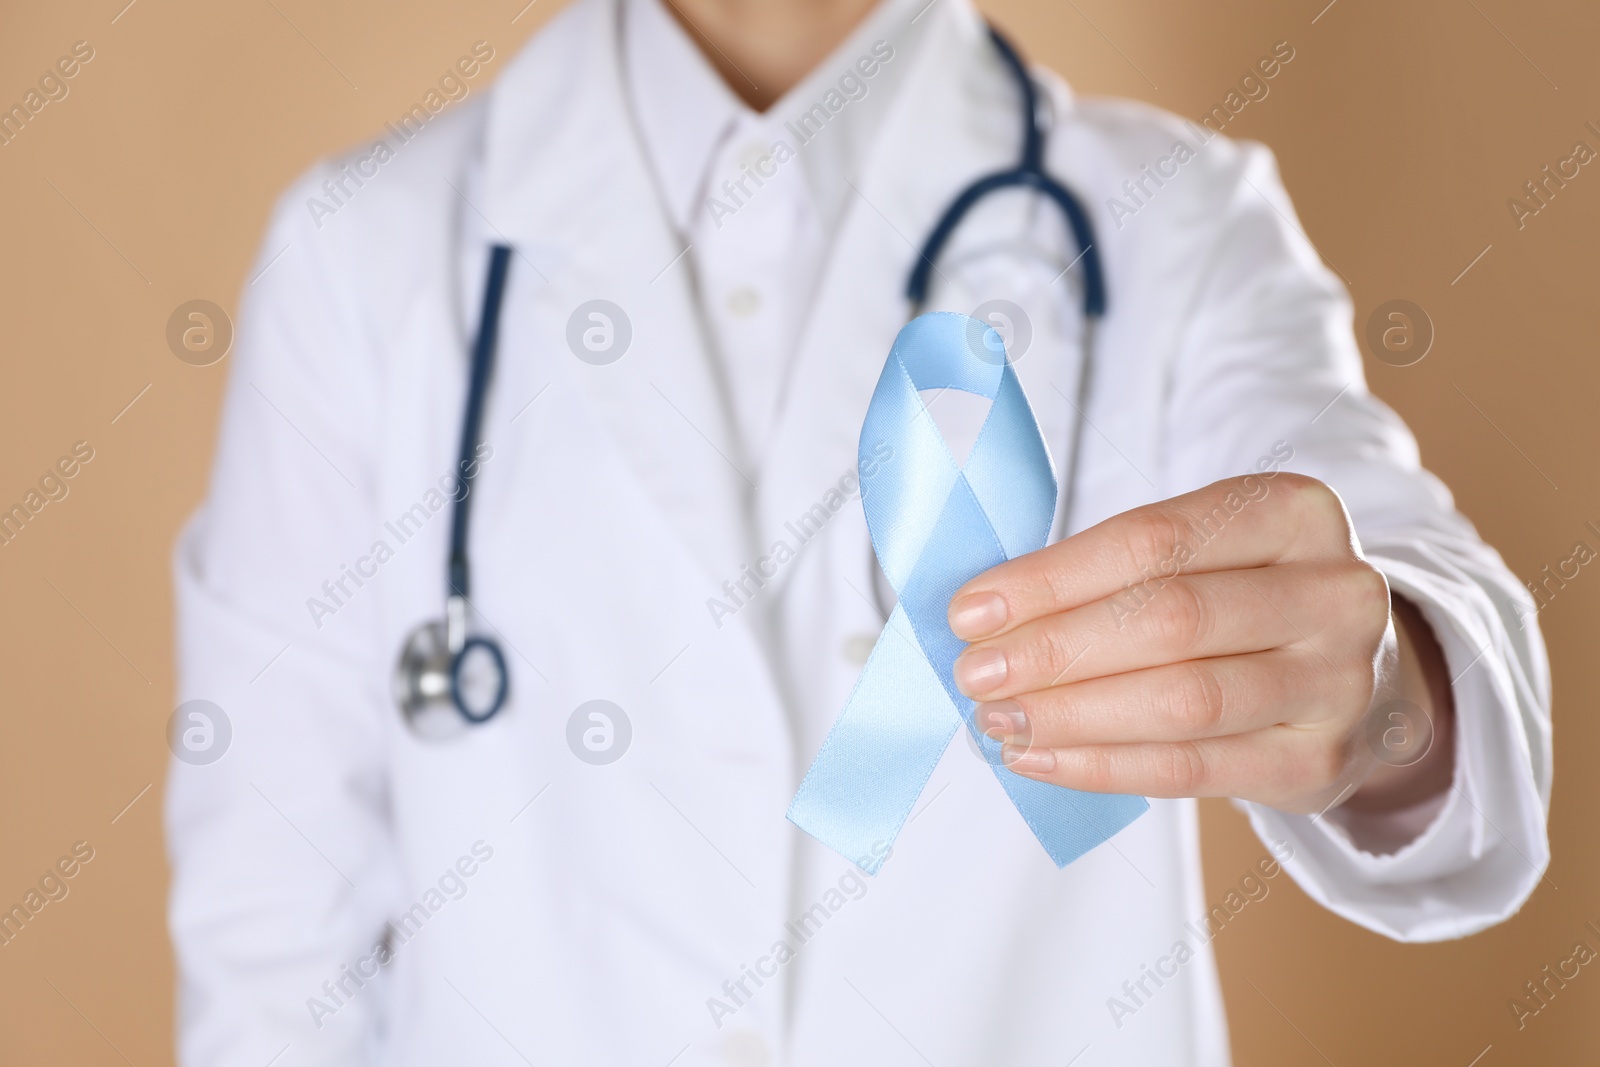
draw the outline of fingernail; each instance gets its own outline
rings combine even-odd
[[[951,604],[948,615],[948,621],[952,631],[957,637],[967,641],[979,639],[996,632],[1006,622],[1008,611],[1006,603],[998,594],[991,592],[979,592],[959,598]]]
[[[1030,734],[1028,718],[1022,707],[1014,701],[1005,700],[981,705],[978,711],[978,720],[983,732],[997,740],[1004,740],[1008,738],[1027,738]]]
[[[954,666],[954,678],[960,690],[971,698],[993,690],[1003,683],[1007,673],[1006,657],[1000,650],[992,648],[969,649],[958,657]]]
[[[1033,748],[1023,745],[1007,744],[1002,746],[1001,759],[1003,765],[1015,772],[1026,774],[1040,774],[1047,773],[1054,769],[1056,762],[1053,750],[1046,748]]]

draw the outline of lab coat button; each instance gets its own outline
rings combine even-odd
[[[846,636],[842,648],[842,655],[847,662],[859,666],[864,666],[868,659],[877,639],[876,634],[858,633]]]
[[[738,1029],[730,1032],[723,1040],[720,1050],[722,1058],[732,1067],[767,1067],[771,1060],[768,1043],[759,1032],[749,1029]]]
[[[760,295],[753,289],[744,287],[735,290],[728,296],[727,305],[730,312],[741,317],[747,317],[755,313],[760,307]]]

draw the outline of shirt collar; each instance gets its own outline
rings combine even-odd
[[[785,142],[796,154],[827,234],[834,232],[903,75],[909,71],[917,21],[927,0],[882,0],[842,44],[764,113],[756,113],[732,93],[679,22],[665,10],[661,0],[622,0],[622,63],[641,142],[673,224],[682,234],[690,231],[695,213],[706,209],[706,190],[718,187],[723,176],[709,174],[725,141],[741,128],[763,128],[762,141]]]
[[[688,231],[692,213],[699,207],[707,169],[721,145],[742,117],[753,113],[727,87],[680,24],[664,8],[660,0],[623,0],[622,39],[623,69],[644,152],[675,228],[681,233]]]

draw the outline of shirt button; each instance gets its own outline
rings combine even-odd
[[[877,641],[877,635],[865,633],[859,633],[846,636],[842,646],[842,655],[847,662],[859,666],[865,665]]]
[[[767,1042],[760,1033],[746,1028],[730,1032],[722,1042],[720,1052],[723,1059],[732,1067],[768,1067],[771,1057]]]
[[[727,297],[727,309],[733,314],[740,317],[747,317],[754,314],[759,308],[761,303],[759,294],[753,289],[748,287],[744,287],[735,290]]]
[[[770,152],[758,142],[751,142],[741,150],[739,160],[742,165],[760,174],[760,167],[770,156]]]

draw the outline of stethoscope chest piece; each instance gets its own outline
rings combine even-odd
[[[458,638],[460,647],[453,650],[447,621],[435,620],[418,625],[406,638],[393,677],[394,697],[412,731],[424,739],[440,740],[459,735],[469,727],[487,722],[503,708],[508,694],[508,675],[503,655],[493,641],[482,637]]]

